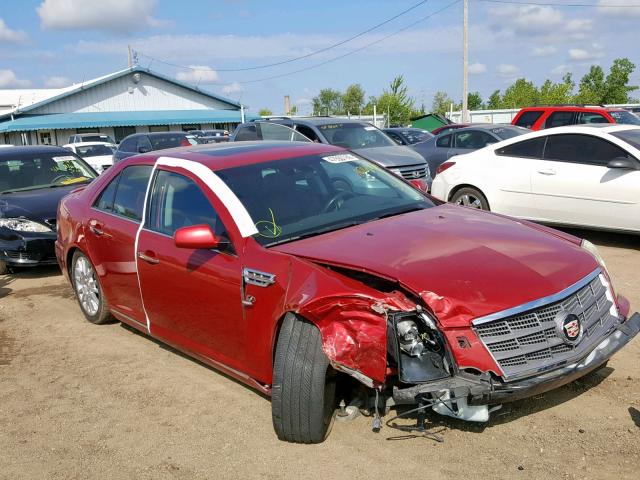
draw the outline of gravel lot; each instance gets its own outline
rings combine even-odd
[[[442,444],[426,438],[392,439],[400,432],[386,428],[374,435],[368,418],[360,417],[350,423],[336,423],[328,440],[319,446],[302,446],[279,442],[272,431],[269,401],[252,390],[120,324],[93,326],[83,319],[71,290],[55,268],[44,268],[0,277],[0,479],[61,478],[312,478],[417,478],[547,478],[638,479],[640,468],[640,340],[636,339],[608,363],[609,367],[546,395],[512,404],[487,425],[468,424],[430,414],[433,430],[445,438]],[[636,310],[640,308],[640,237],[578,231],[601,247],[618,292],[625,294]]]

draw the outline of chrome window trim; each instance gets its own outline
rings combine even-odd
[[[601,272],[601,268],[597,268],[574,284],[555,294],[550,295],[546,297],[540,298],[524,304],[477,318],[472,321],[472,325],[475,326],[509,317],[559,301],[576,292],[596,278]]]

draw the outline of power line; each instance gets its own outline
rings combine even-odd
[[[219,68],[212,68],[218,72],[236,72],[263,69],[286,64],[314,56],[350,42],[387,24],[428,2],[430,0],[422,0],[392,17],[387,19],[382,22],[339,42],[301,56],[273,63],[239,68],[229,68],[225,69]],[[175,64],[149,56],[141,52],[140,55],[162,64],[178,68],[196,71],[211,71],[206,69]]]
[[[426,16],[422,17],[406,26],[391,33],[381,38],[349,52],[332,58],[318,64],[293,71],[281,74],[263,78],[236,82],[240,84],[248,84],[261,82],[284,77],[317,68],[332,62],[346,57],[361,51],[367,48],[405,31],[414,26],[461,2],[463,0],[454,0],[454,1]]]
[[[584,7],[607,8],[640,8],[640,4],[628,5],[613,5],[605,4],[605,5],[589,3],[589,4],[568,3],[548,2],[533,2],[527,1],[505,0],[476,0],[485,3],[507,4],[512,5],[535,6],[571,7]]]

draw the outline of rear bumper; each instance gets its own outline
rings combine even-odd
[[[505,403],[536,395],[554,389],[571,382],[585,375],[601,366],[620,350],[640,332],[640,313],[636,313],[614,329],[606,336],[585,356],[578,361],[555,370],[517,381],[509,382],[499,382],[492,379],[476,379],[461,375],[447,378],[443,380],[402,389],[394,389],[393,397],[396,403],[417,403],[420,396],[445,390],[456,390],[456,392],[466,392],[469,405],[483,405]]]
[[[17,232],[11,232],[10,234],[4,235],[0,235],[0,260],[10,266],[19,267],[23,267],[43,265],[52,265],[57,263],[55,254],[54,245],[56,234],[53,232],[49,233],[21,235]]]

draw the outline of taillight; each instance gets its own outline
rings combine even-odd
[[[452,161],[450,162],[445,162],[438,167],[436,171],[436,174],[439,174],[445,171],[456,164],[457,163]]]

